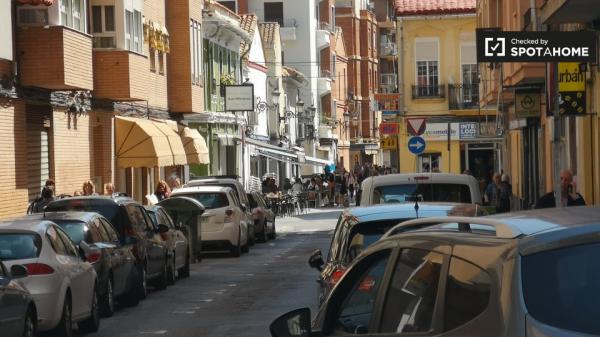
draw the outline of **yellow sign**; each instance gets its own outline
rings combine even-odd
[[[559,113],[562,115],[569,115],[586,114],[586,78],[585,73],[579,71],[579,63],[575,62],[570,62],[566,63],[558,63],[558,81],[560,100]]]
[[[381,139],[380,146],[382,149],[389,150],[396,150],[397,148],[397,137],[387,137],[389,138],[385,138]]]

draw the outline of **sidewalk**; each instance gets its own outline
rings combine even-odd
[[[328,231],[332,231],[335,227],[340,214],[343,209],[341,208],[322,208],[318,209],[310,208],[307,214],[305,214],[289,217],[276,217],[276,229],[277,233],[290,233],[305,232]]]

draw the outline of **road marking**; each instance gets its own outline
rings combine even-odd
[[[174,311],[173,314],[193,314],[197,311]]]
[[[235,287],[238,285],[236,284],[228,284],[229,287]]]
[[[197,302],[208,303],[213,302],[213,299],[199,299],[195,300],[190,300],[189,302],[195,303]]]
[[[156,331],[146,331],[138,332],[141,334],[147,334],[162,335],[167,333],[167,330],[160,330]]]

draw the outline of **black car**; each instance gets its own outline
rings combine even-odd
[[[31,215],[32,218],[51,220],[63,229],[74,243],[83,250],[86,261],[94,265],[98,278],[99,285],[97,289],[99,297],[101,313],[108,318],[114,313],[114,304],[116,298],[126,304],[136,305],[139,300],[135,291],[138,281],[137,271],[135,269],[135,257],[133,253],[133,245],[122,245],[115,230],[108,220],[98,213],[90,212],[46,212],[42,214]]]
[[[323,261],[321,250],[315,250],[309,259],[309,265],[321,272],[318,279],[319,289],[319,305],[323,302],[329,292],[344,274],[349,264],[364,250],[376,241],[390,229],[400,223],[417,218],[453,215],[476,216],[486,215],[481,206],[471,204],[432,202],[424,202],[420,203],[411,203],[376,205],[363,207],[357,207],[345,210],[340,216],[336,227],[326,261]]]
[[[174,284],[177,277],[188,277],[190,268],[190,257],[188,239],[181,229],[183,229],[181,224],[175,224],[164,207],[157,205],[150,206],[145,206],[155,226],[164,225],[170,229],[166,232],[161,234],[161,236],[167,245],[168,251],[168,284]]]
[[[27,276],[27,269],[23,266],[14,264],[9,272],[4,264],[0,260],[0,329],[2,337],[35,337],[37,328],[37,313],[34,301],[29,292],[15,280]]]
[[[129,197],[85,196],[55,200],[46,206],[45,212],[72,211],[97,212],[109,220],[116,230],[120,244],[130,247],[135,257],[138,284],[135,288],[139,299],[145,298],[147,294],[147,287],[150,280],[160,290],[167,288],[167,247],[160,234],[168,231],[168,227],[164,226],[155,227],[144,207],[139,203]]]

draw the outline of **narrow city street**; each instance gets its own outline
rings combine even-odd
[[[102,320],[100,330],[93,337],[182,337],[269,336],[268,326],[273,319],[289,310],[307,306],[314,310],[317,301],[316,284],[317,272],[308,266],[307,261],[309,254],[318,247],[325,253],[330,241],[330,234],[339,215],[339,210],[313,210],[310,214],[277,219],[278,238],[265,244],[259,242],[240,258],[234,258],[221,254],[207,254],[199,264],[192,265],[190,278],[181,280],[164,291],[154,291],[135,308],[120,308],[113,317]]]

